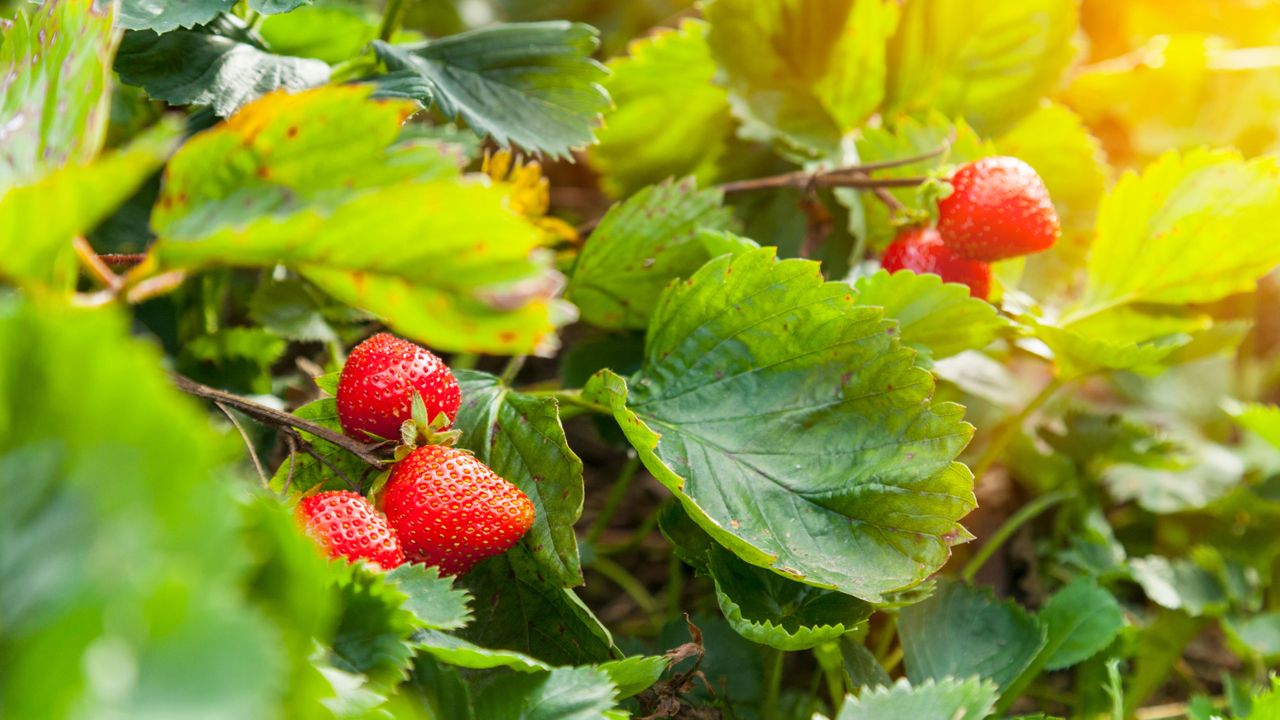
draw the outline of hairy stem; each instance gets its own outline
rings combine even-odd
[[[228,406],[236,409],[260,422],[285,429],[301,430],[340,447],[354,455],[372,467],[381,468],[384,461],[374,451],[375,446],[366,444],[345,436],[323,426],[227,392],[206,386],[178,373],[170,373],[171,380],[178,389],[188,394]],[[302,446],[305,451],[309,444],[303,441]]]
[[[971,583],[976,574],[990,557],[1023,525],[1058,503],[1071,497],[1071,493],[1063,491],[1053,491],[1040,496],[1025,505],[1007,519],[965,565],[962,571],[962,578]]]

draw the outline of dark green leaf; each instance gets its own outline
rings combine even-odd
[[[217,34],[205,27],[192,30],[176,30],[159,35],[149,30],[129,31],[122,42],[115,61],[115,68],[123,82],[142,87],[153,97],[175,105],[208,105],[220,116],[226,117],[259,96],[281,88],[292,91],[324,84],[329,80],[329,65],[317,60],[273,55],[249,42]],[[226,15],[223,22],[234,25],[237,21]]]
[[[150,30],[159,33],[166,33],[177,28],[190,28],[207,23],[221,13],[230,11],[235,4],[235,0],[121,0],[119,24],[128,30]]]
[[[899,633],[904,650],[907,673],[913,683],[957,677],[977,676],[1004,688],[1022,673],[1046,644],[1046,630],[1034,617],[1015,604],[996,600],[989,589],[981,589],[956,582],[947,582],[941,586],[936,594],[920,603],[903,609],[899,621]]]
[[[301,6],[309,4],[315,0],[249,0],[248,4],[251,9],[265,15],[288,13]]]
[[[699,229],[723,230],[731,224],[732,212],[722,207],[722,194],[717,190],[698,191],[691,179],[677,183],[670,181],[644,189],[625,201],[612,207],[589,237],[578,260],[568,287],[568,296],[580,309],[584,320],[605,328],[645,328],[664,288],[675,277],[688,277],[712,257],[699,238]]]
[[[498,474],[521,489],[535,503],[535,524],[520,542],[538,563],[539,575],[548,581],[567,587],[582,584],[582,576],[574,527],[581,513],[583,500],[582,462],[568,446],[559,418],[556,400],[521,394],[503,386],[496,377],[475,371],[458,371],[464,401],[454,425],[464,433],[459,442]]]
[[[416,44],[394,45],[376,40],[373,47],[391,71],[410,71],[422,77],[433,91],[432,96],[421,98],[424,103],[435,102],[447,117],[463,119],[476,133],[489,136],[503,148],[513,144],[530,151],[542,152],[554,157],[567,157],[570,150],[593,142],[593,127],[609,104],[609,96],[599,84],[608,71],[589,57],[597,45],[596,31],[589,26],[565,21],[498,25]]]
[[[407,676],[413,654],[411,639],[417,624],[417,617],[406,604],[409,597],[383,574],[360,565],[352,565],[345,568],[338,585],[341,601],[339,620],[333,635],[330,659],[335,668],[349,672],[365,674],[377,687],[392,688]],[[345,564],[345,560],[334,560],[334,564]]]
[[[855,305],[849,285],[824,282],[815,262],[774,260],[772,248],[714,260],[664,293],[648,330],[644,368],[629,383],[607,371],[594,377],[585,394],[609,408],[651,472],[673,492],[698,525],[742,559],[806,583],[835,589],[874,602],[887,592],[916,584],[947,559],[951,545],[969,538],[958,522],[973,506],[971,473],[954,460],[973,430],[961,420],[962,409],[952,404],[929,405],[933,382],[928,373],[912,366],[911,351],[899,347],[879,309]]]
[[[850,638],[843,638],[839,644],[847,683],[849,688],[858,689],[869,689],[879,686],[888,687],[892,685],[892,681],[882,665],[866,647]]]
[[[1114,597],[1090,578],[1080,578],[1054,593],[1037,616],[1047,631],[1047,644],[1043,652],[1049,654],[1045,669],[1057,670],[1069,667],[1085,660],[1104,649],[1116,636],[1125,625],[1123,611]]]
[[[522,672],[536,672],[552,669],[546,663],[524,654],[508,650],[496,650],[482,647],[445,633],[433,630],[428,630],[415,634],[413,643],[417,649],[432,656],[437,660],[451,665],[473,669],[489,669],[503,667],[509,668]]]
[[[592,668],[558,668],[553,670],[536,673],[508,675],[497,679],[486,687],[476,700],[476,716],[488,720],[599,720],[614,704],[615,689],[606,673]]]

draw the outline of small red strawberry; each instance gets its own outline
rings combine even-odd
[[[969,286],[971,296],[983,299],[987,298],[990,285],[990,267],[985,263],[957,257],[943,242],[938,231],[933,228],[915,228],[902,232],[884,251],[881,262],[883,269],[892,273],[905,268],[920,274],[931,273],[939,275],[945,282],[961,283]]]
[[[386,570],[391,570],[405,562],[401,545],[384,516],[377,512],[373,505],[361,495],[346,491],[330,491],[304,497],[297,506],[297,516],[307,533],[328,551],[331,558],[344,557],[349,561],[366,560]]]
[[[472,455],[459,449],[437,445],[425,445],[415,450],[397,464],[385,487],[382,497],[382,506],[390,524],[399,536],[409,561],[439,566],[442,575],[461,575],[481,560],[504,552],[513,546],[532,526],[535,514],[533,503],[519,488],[497,475]]]
[[[348,436],[364,441],[371,440],[370,434],[397,442],[401,437],[400,426],[412,417],[412,397],[415,390],[421,395],[427,411],[427,421],[433,421],[442,413],[449,422],[437,429],[447,429],[455,418],[460,405],[460,390],[457,380],[441,359],[428,350],[410,342],[385,333],[379,333],[367,339],[352,350],[340,376],[336,399],[339,418],[344,431]]]
[[[1021,160],[1010,157],[989,157],[963,165],[951,178],[954,193],[938,202],[939,215],[938,229],[947,245],[960,257],[988,262],[1045,251],[1054,244],[1060,233],[1058,218],[1047,189],[1035,170]]]

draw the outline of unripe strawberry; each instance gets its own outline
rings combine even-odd
[[[329,491],[305,497],[297,505],[297,517],[307,533],[329,552],[330,557],[343,557],[350,561],[365,559],[387,571],[403,564],[404,557],[401,545],[384,517],[361,494],[345,491]]]
[[[944,242],[958,257],[989,262],[1040,252],[1052,247],[1060,233],[1058,218],[1047,189],[1035,170],[1019,159],[1010,157],[988,157],[966,164],[956,171],[950,181],[954,192],[938,203],[939,216],[938,229]]]
[[[371,434],[384,439],[399,441],[401,424],[412,418],[412,397],[415,390],[422,396],[427,412],[427,420],[432,421],[442,414],[449,420],[440,430],[448,428],[457,415],[461,397],[457,380],[441,359],[428,350],[411,342],[380,332],[354,347],[340,375],[336,399],[339,418],[344,431],[348,436],[364,441],[372,440]]]
[[[883,269],[892,272],[905,269],[920,273],[931,273],[939,275],[945,282],[961,283],[969,286],[971,295],[981,299],[987,299],[990,286],[990,267],[985,263],[957,257],[943,242],[937,230],[933,228],[915,228],[901,232],[883,253],[881,261]]]
[[[390,523],[400,538],[408,561],[438,566],[443,575],[461,575],[485,558],[505,552],[517,542],[534,523],[535,509],[529,498],[517,487],[499,476],[469,453],[455,448],[427,444],[415,450],[397,464],[385,487],[382,497],[382,507]]]

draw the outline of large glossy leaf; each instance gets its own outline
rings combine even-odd
[[[111,213],[161,165],[176,146],[181,133],[177,123],[165,122],[136,139],[123,149],[111,152],[87,164],[70,164],[54,170],[34,182],[0,191],[0,276],[20,283],[41,281],[66,286],[74,276],[71,240],[76,235],[86,233]]]
[[[1086,291],[1080,305],[1066,316],[1072,322],[1118,306],[1135,303],[1178,304],[1211,302],[1233,293],[1252,290],[1256,280],[1280,263],[1280,248],[1267,228],[1280,199],[1280,172],[1273,157],[1244,161],[1234,152],[1198,150],[1183,155],[1168,153],[1139,174],[1127,173],[1103,200],[1099,211],[1097,233],[1088,262]]]
[[[615,689],[606,672],[591,668],[558,668],[550,671],[527,674],[513,674],[502,677],[487,685],[476,701],[476,717],[497,720],[598,720],[607,716],[603,714],[614,706]]]
[[[961,116],[986,135],[1002,133],[1053,90],[1076,51],[1073,41],[1078,21],[1078,3],[1073,0],[1029,0],[1014,3],[996,0],[909,0],[891,43],[886,104],[891,111],[914,113],[933,107],[950,116]]]
[[[935,594],[922,602],[903,609],[898,620],[908,677],[915,683],[952,677],[970,677],[976,675],[1005,689],[1030,664],[1046,643],[1046,630],[1036,619],[1016,604],[995,599],[989,589],[981,589],[957,582],[948,582],[941,585]]]
[[[452,160],[434,147],[416,143],[393,144],[401,121],[414,110],[411,103],[368,101],[369,87],[325,88],[298,95],[272,94],[245,108],[233,118],[190,140],[171,162],[153,222],[160,237],[155,247],[159,268],[198,268],[216,264],[271,267],[283,262],[339,300],[377,314],[396,330],[438,349],[511,353],[546,350],[554,345],[554,322],[567,320],[566,308],[552,297],[561,283],[542,247],[547,236],[510,207],[507,186],[460,182]]]
[[[553,157],[567,157],[570,150],[593,142],[593,127],[609,104],[609,96],[599,84],[608,71],[589,57],[598,44],[596,31],[588,25],[558,21],[554,22],[503,24],[415,44],[395,45],[376,40],[373,47],[390,70],[418,75],[432,94],[418,99],[426,103],[434,102],[448,118],[461,117],[476,133],[489,136],[503,148],[513,144],[530,151],[545,153]]]
[[[1049,670],[1057,670],[1069,667],[1085,660],[1106,648],[1125,625],[1123,610],[1113,595],[1088,578],[1074,580],[1051,597],[1037,616],[1047,630],[1047,643],[1043,651],[1048,657],[1044,667]]]
[[[121,717],[195,716],[252,717],[272,714],[284,679],[284,648],[262,613],[247,605],[239,583],[252,558],[239,533],[235,482],[214,472],[225,456],[205,417],[164,380],[159,353],[149,344],[130,340],[127,318],[111,309],[73,310],[48,302],[36,305],[10,298],[0,303],[0,346],[21,352],[6,352],[0,362],[0,492],[5,497],[6,519],[0,523],[0,645],[4,645],[4,671],[0,683],[0,712],[7,717],[43,717],[74,714],[77,707]],[[129,668],[127,679],[117,674],[122,665]]]
[[[705,15],[711,26],[708,42],[719,67],[724,71],[738,111],[745,119],[787,139],[794,144],[825,154],[835,149],[841,136],[859,125],[878,108],[884,95],[886,42],[898,18],[897,4],[883,0],[718,0],[707,7]]]
[[[906,270],[891,274],[883,270],[873,275],[860,277],[854,283],[860,304],[884,307],[885,317],[897,321],[898,335],[901,343],[918,351],[927,359],[941,359],[969,349],[981,349],[994,340],[1000,330],[1009,324],[989,303],[971,297],[966,286],[953,283],[946,284],[936,275],[918,275]]]
[[[711,257],[699,238],[698,229],[725,229],[732,220],[732,211],[722,206],[722,193],[716,190],[698,191],[690,179],[678,183],[668,182],[647,188],[611,208],[591,234],[579,257],[568,287],[568,296],[579,308],[584,320],[605,328],[645,328],[665,286],[675,277],[688,277]]]
[[[567,587],[582,584],[582,577],[574,526],[581,514],[583,499],[583,464],[568,445],[559,418],[555,399],[530,396],[511,390],[492,375],[471,371],[458,371],[464,401],[454,426],[464,432],[459,445],[470,450],[495,472],[518,487],[533,501],[536,513],[534,525],[520,542],[538,564],[539,572],[549,582]]]
[[[230,11],[235,4],[235,0],[180,0],[175,2],[167,0],[122,0],[120,7],[120,26],[132,30],[151,30],[157,33],[166,33],[177,28],[190,28],[207,23],[221,13]]]
[[[673,177],[691,176],[704,185],[715,177],[717,161],[725,154],[734,127],[726,91],[712,82],[716,69],[706,41],[708,24],[697,20],[685,20],[677,30],[661,28],[629,45],[628,56],[609,61],[610,77],[603,82],[616,107],[608,113],[598,134],[599,144],[591,148],[589,158],[600,173],[602,188],[613,197],[624,197],[646,186]]]
[[[996,697],[996,688],[992,683],[974,678],[964,680],[946,679],[913,684],[902,678],[890,687],[877,687],[869,689],[856,696],[847,697],[836,720],[879,720],[883,718],[955,719],[978,720],[992,715]]]
[[[743,559],[805,583],[831,588],[874,602],[886,592],[916,584],[945,561],[952,545],[970,537],[957,521],[973,508],[972,475],[954,459],[972,434],[957,405],[929,405],[932,377],[912,365],[912,353],[898,344],[879,309],[855,305],[852,289],[841,283],[824,283],[816,263],[798,260],[776,261],[770,248],[713,259],[689,279],[671,286],[663,295],[649,327],[642,370],[628,382],[606,370],[592,378],[585,395],[610,408],[647,468],[677,496],[692,518],[715,539]]]
[[[220,116],[226,117],[256,98],[277,89],[295,91],[324,84],[329,80],[329,66],[318,60],[276,55],[265,50],[250,36],[242,22],[230,15],[223,15],[212,25],[189,30],[181,29],[160,34],[146,29],[127,32],[115,60],[115,68],[123,82],[142,87],[151,96],[174,105],[208,105]]]
[[[69,163],[85,163],[97,155],[103,144],[109,116],[111,58],[119,38],[112,30],[113,5],[94,10],[92,0],[57,0],[18,12],[2,28],[0,47],[0,148],[0,194],[11,185],[30,182],[53,168]]]

